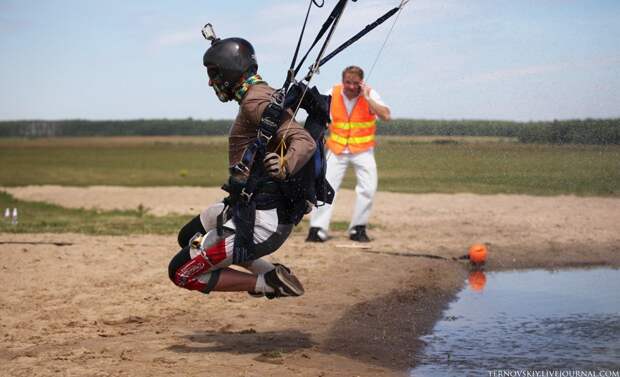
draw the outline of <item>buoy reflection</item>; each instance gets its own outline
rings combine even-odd
[[[474,291],[481,292],[483,291],[486,284],[486,278],[485,273],[481,270],[473,270],[475,271],[471,271],[468,277],[468,281],[470,289]]]

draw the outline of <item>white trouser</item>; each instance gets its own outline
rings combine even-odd
[[[268,241],[278,230],[278,218],[276,209],[270,209],[268,210],[256,210],[255,224],[253,234],[253,241],[255,245],[259,245],[258,250],[267,245]],[[201,212],[200,216],[201,222],[206,231],[205,237],[207,237],[207,246],[212,246],[218,242],[221,238],[217,234],[217,216],[221,213],[224,208],[224,203],[219,202],[210,206]],[[226,237],[224,243],[226,256],[222,261],[213,266],[213,270],[227,267],[231,265],[233,260],[234,234]],[[263,273],[274,268],[273,264],[260,259],[256,259],[243,264],[243,266],[255,273]],[[231,230],[235,231],[235,225],[232,219],[227,219],[222,226]],[[190,252],[190,256],[194,258],[198,252],[193,248]]]
[[[326,178],[337,194],[349,163],[353,165],[357,181],[355,189],[356,193],[356,200],[353,214],[349,229],[359,225],[367,225],[372,205],[373,198],[377,188],[378,178],[376,164],[374,156],[374,150],[372,149],[363,152],[354,154],[350,153],[345,153],[337,155],[328,150],[327,155],[327,163]],[[331,217],[336,198],[331,206],[327,204],[314,209],[311,216],[310,226],[320,228],[328,232]]]

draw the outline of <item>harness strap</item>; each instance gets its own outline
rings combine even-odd
[[[287,76],[283,85],[282,88],[286,89],[294,79],[295,75],[295,65],[305,30],[309,16],[310,11],[313,3],[320,8],[324,5],[324,1],[320,6],[314,2],[316,0],[310,0],[301,32],[300,33],[295,51],[288,71],[287,72]]]
[[[255,251],[255,246],[253,241],[254,229],[256,214],[256,203],[253,199],[246,201],[238,201],[233,207],[233,220],[235,224],[235,230],[233,250],[233,263],[238,264],[246,262],[254,259]]]
[[[263,112],[260,121],[255,142],[249,145],[244,152],[241,160],[231,168],[231,174],[238,173],[246,176],[254,170],[254,163],[257,159],[265,154],[265,150],[267,145],[277,131],[282,120],[284,109],[283,110],[284,95],[282,90],[277,90],[272,94],[270,102]]]
[[[384,22],[395,14],[401,9],[402,5],[394,8],[389,11],[370,24],[366,25],[366,27],[349,39],[336,48],[336,49],[323,58],[319,63],[319,67],[326,63],[328,61],[343,50],[358,40],[372,30]]]
[[[311,51],[331,26],[333,31],[333,26],[342,14],[346,4],[348,0],[339,0],[326,20],[322,26],[320,30],[312,44],[295,69],[293,76],[296,76],[300,69],[303,63]]]
[[[224,217],[227,212],[230,208],[230,203],[227,197],[223,200],[224,206],[224,207],[221,212],[217,215],[216,220],[216,230],[218,237],[223,237],[224,233],[223,228],[224,221]]]

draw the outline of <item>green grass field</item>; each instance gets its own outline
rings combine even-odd
[[[468,192],[482,194],[516,193],[520,194],[551,195],[571,194],[589,196],[620,196],[620,146],[550,145],[519,144],[510,139],[489,138],[405,137],[381,137],[376,152],[380,179],[379,190],[417,193],[436,192],[447,193]],[[48,184],[77,186],[100,185],[144,186],[220,186],[227,177],[227,139],[223,137],[109,137],[103,138],[27,139],[0,139],[0,186],[15,186]],[[17,227],[0,220],[0,232],[30,233],[45,232],[73,232],[91,234],[173,234],[188,220],[187,216],[175,215],[156,217],[139,208],[129,211],[104,211],[64,208],[50,204],[22,201],[0,191],[0,209],[18,207],[21,215]],[[354,188],[355,180],[351,168],[344,181],[344,188]],[[348,224],[333,224],[334,229],[345,229]]]
[[[0,191],[0,208],[18,208],[18,225],[12,225],[10,221],[4,218],[0,220],[0,233],[52,233],[69,232],[99,235],[154,234],[170,234],[175,232],[190,219],[185,215],[173,215],[158,217],[151,215],[140,209],[107,211],[65,208],[52,204],[17,200],[7,193]]]
[[[571,194],[589,196],[618,196],[620,192],[620,146],[522,144],[513,142],[497,142],[417,143],[416,140],[396,138],[385,140],[377,150],[377,162],[380,167],[380,190],[421,193],[425,192],[497,194],[501,193],[518,194],[548,195]],[[352,185],[354,180],[350,179],[347,184]]]
[[[620,146],[562,145],[519,144],[508,139],[488,138],[466,138],[392,137],[381,137],[376,152],[379,174],[379,190],[417,193],[432,192],[452,193],[465,192],[485,194],[512,193],[542,195],[574,194],[579,195],[616,196],[620,195]],[[81,186],[96,185],[148,186],[219,186],[227,179],[227,141],[225,137],[146,137],[124,138],[102,138],[26,139],[0,139],[0,186],[14,186],[48,184]],[[350,171],[344,181],[344,187],[353,188],[355,179]]]

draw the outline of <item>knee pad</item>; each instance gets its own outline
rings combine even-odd
[[[191,290],[197,290],[207,294],[214,288],[219,280],[221,270],[219,269],[210,272],[206,272],[211,265],[206,261],[202,255],[199,255],[194,258],[190,258],[189,247],[185,247],[171,260],[168,269],[170,280],[177,286]]]
[[[185,246],[172,258],[169,264],[168,269],[169,277],[172,282],[176,284],[175,279],[176,272],[184,265],[192,259],[189,250],[189,246]]]
[[[197,233],[205,234],[206,232],[204,228],[200,219],[200,216],[196,216],[191,220],[186,225],[182,227],[178,234],[178,242],[180,247],[188,246],[190,239]]]
[[[205,256],[209,263],[215,265],[221,262],[228,257],[229,251],[233,251],[230,245],[227,250],[225,237],[221,237],[217,234],[217,230],[214,229],[209,231],[203,236],[192,242],[195,245],[190,245],[190,257],[194,258],[199,255]]]
[[[191,290],[196,290],[206,293],[210,292],[218,282],[221,269],[213,269],[214,266],[227,258],[226,244],[225,239],[220,239],[215,236],[215,231],[208,232],[212,237],[204,237],[205,240],[212,242],[203,242],[204,250],[199,250],[188,245],[182,248],[171,260],[168,267],[169,278],[177,286]]]

